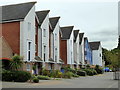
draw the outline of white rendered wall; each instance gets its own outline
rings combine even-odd
[[[80,50],[79,53],[80,62],[81,62],[83,66],[84,64],[84,36],[82,39],[81,45],[78,46],[80,47],[79,50]]]
[[[20,23],[20,55],[24,57],[24,61],[27,61],[27,57],[28,55],[27,54],[28,44],[27,44],[29,40],[31,43],[31,61],[33,61],[35,57],[35,6],[33,6],[25,18],[23,22],[22,20]],[[31,30],[28,30],[28,22],[31,23]]]
[[[70,37],[71,38],[67,40],[67,64],[74,64],[74,57],[73,44],[73,30]],[[72,40],[72,44],[71,42]]]
[[[59,63],[60,55],[60,44],[59,37],[60,39],[59,35],[60,37],[59,33],[60,35],[59,31],[60,33],[59,29],[60,30],[59,26],[59,22],[58,22],[55,27],[53,31],[54,37],[54,61],[55,59],[55,54],[57,54],[57,63]],[[57,53],[55,52],[55,48],[57,48]]]
[[[42,32],[42,60],[44,60],[44,44],[46,47],[46,61],[44,62],[48,62],[49,56],[49,13],[44,20],[41,26]],[[46,36],[44,37],[43,33],[45,28],[46,32]]]
[[[102,66],[102,50],[100,46],[98,50],[93,50],[92,53],[93,65],[98,65]],[[101,53],[101,57],[100,55]]]

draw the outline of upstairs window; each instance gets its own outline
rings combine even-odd
[[[31,24],[32,23],[28,22],[28,31],[32,30],[31,29]]]
[[[55,48],[55,61],[57,61],[57,48]]]
[[[46,29],[43,29],[43,34],[45,38],[46,36]]]
[[[46,59],[46,46],[44,46],[44,62]]]
[[[55,40],[57,40],[57,34],[55,32]]]

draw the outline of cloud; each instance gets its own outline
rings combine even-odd
[[[108,49],[112,49],[116,47],[118,42],[118,29],[116,28],[107,28],[109,29],[105,29],[94,32],[89,33],[90,37],[89,35],[90,39],[90,41],[101,41],[102,42],[102,46]]]

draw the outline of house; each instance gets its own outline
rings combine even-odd
[[[80,59],[79,61],[79,30],[75,30],[73,31],[74,35],[74,42],[73,46],[74,54],[74,64],[75,62],[74,67],[75,68],[79,68],[80,61],[79,63]]]
[[[80,67],[85,64],[84,59],[84,33],[80,33],[79,36],[79,58],[80,62],[79,60],[80,63]]]
[[[73,32],[73,27],[75,26],[68,26],[64,27],[61,27],[62,35],[60,46],[60,50],[61,48],[60,52],[61,54],[60,53],[61,57],[61,58],[64,62],[64,65],[70,65],[72,69],[73,67],[74,69],[74,55],[73,48],[73,44],[74,40],[73,42],[74,37]]]
[[[84,55],[85,59],[84,57],[85,61],[85,66],[87,64],[92,65],[92,51],[89,44],[88,39],[86,36],[84,39]]]
[[[93,60],[92,64],[94,65],[98,65],[103,66],[102,61],[102,51],[101,42],[99,41],[95,41],[97,42],[89,42],[90,46],[90,47],[92,50],[92,62]]]
[[[54,69],[60,70],[60,69],[62,65],[61,66],[62,62],[60,60],[60,42],[62,34],[61,31],[59,24],[59,21],[60,17],[53,17],[49,18],[52,28],[51,37],[52,35],[51,39],[52,39],[51,43],[52,41],[51,46],[52,46],[51,51],[53,51],[53,53],[52,57],[55,63],[54,64]]]
[[[12,51],[13,56],[15,54],[19,54],[17,55],[23,56],[24,65],[23,66],[23,70],[28,71],[32,73],[32,67],[35,60],[35,51],[36,53],[35,46],[35,3],[37,2],[27,2],[29,3],[25,3],[10,5],[2,6],[2,22],[1,20],[0,24],[2,24],[2,35],[7,43],[8,43],[9,47],[13,50]],[[7,56],[6,57],[7,59]]]
[[[1,50],[0,55],[1,58],[0,59],[7,58],[12,58],[13,54],[13,52],[10,46],[7,42],[3,36],[1,37],[0,38],[0,52]]]
[[[42,68],[49,69],[51,67],[49,63],[54,63],[54,61],[51,61],[49,58],[50,56],[49,51],[50,53],[49,48],[50,50],[49,46],[50,48],[49,43],[50,39],[49,41],[49,34],[50,36],[49,31],[51,31],[52,28],[50,24],[49,18],[49,14],[50,10],[44,10],[42,11],[37,11],[36,14],[38,18],[39,22],[38,37],[38,55],[42,60]]]

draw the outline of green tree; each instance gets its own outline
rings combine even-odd
[[[117,48],[120,49],[120,35],[118,39],[118,44]]]
[[[20,56],[16,54],[16,55],[13,56],[11,62],[10,61],[10,66],[11,70],[13,70],[17,71],[19,68],[20,70],[20,68],[22,65],[23,64],[22,57],[20,57]]]

